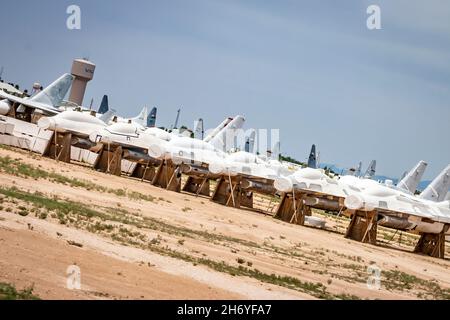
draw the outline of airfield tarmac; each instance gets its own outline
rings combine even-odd
[[[344,239],[343,234],[348,220],[319,212],[314,212],[327,220],[327,231],[289,224],[260,213],[221,206],[201,197],[167,191],[138,180],[104,174],[83,165],[62,163],[20,150],[0,146],[0,282],[12,284],[18,289],[33,286],[35,295],[45,299],[450,299],[450,245],[446,246],[446,259],[437,259],[411,253],[416,237],[391,231],[383,228],[379,232],[380,245],[375,246]],[[81,271],[81,290],[69,290],[66,286],[67,277],[66,270],[69,265],[78,265]],[[368,267],[374,264],[381,269],[380,289],[367,286]]]

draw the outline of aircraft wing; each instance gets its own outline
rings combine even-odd
[[[49,106],[26,98],[22,98],[12,95],[0,90],[0,99],[5,99],[11,101],[11,102],[21,104],[27,107],[38,109],[43,111],[47,114],[52,115],[58,114],[60,111],[57,109]]]

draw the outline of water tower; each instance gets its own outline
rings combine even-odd
[[[75,59],[73,63],[71,73],[75,78],[73,81],[71,90],[69,98],[69,101],[73,102],[80,106],[82,105],[87,83],[93,79],[95,69],[95,65],[91,62],[84,59]]]

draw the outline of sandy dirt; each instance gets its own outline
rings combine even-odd
[[[386,246],[374,246],[345,239],[337,227],[329,230],[322,230],[289,224],[253,211],[230,208],[213,203],[207,198],[166,191],[135,179],[107,175],[83,166],[58,162],[25,152],[0,149],[0,157],[8,156],[43,170],[94,183],[112,189],[123,189],[153,196],[156,200],[150,201],[60,184],[43,179],[26,178],[0,172],[1,188],[15,187],[29,193],[40,192],[50,198],[54,196],[96,208],[115,208],[142,217],[147,217],[169,225],[178,230],[185,227],[193,236],[186,236],[160,229],[145,229],[128,226],[129,230],[142,234],[145,243],[158,238],[160,250],[169,250],[195,258],[224,263],[234,268],[243,267],[269,275],[288,276],[306,283],[321,283],[329,293],[336,296],[345,294],[368,299],[415,299],[423,297],[432,298],[434,282],[446,293],[450,289],[449,259],[436,259],[411,253],[411,245],[392,243]],[[33,284],[37,295],[45,299],[314,299],[319,296],[312,291],[302,290],[259,279],[253,276],[234,275],[200,263],[195,263],[149,249],[145,246],[118,242],[105,232],[92,232],[73,223],[62,224],[53,218],[40,219],[32,214],[25,216],[17,214],[21,201],[13,205],[8,201],[0,212],[0,282],[12,283],[19,289]],[[66,289],[67,267],[74,264],[80,267],[82,290]],[[375,263],[381,270],[381,288],[375,289],[367,287],[367,267]],[[386,275],[398,272],[415,279],[412,284],[400,282],[395,288],[387,284],[393,280]],[[345,225],[345,220],[327,219],[329,226]],[[217,237],[199,236],[194,232],[206,232]],[[72,246],[67,241],[74,241],[83,247]]]

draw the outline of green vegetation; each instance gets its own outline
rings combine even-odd
[[[359,299],[353,295],[330,293],[324,284],[298,280],[296,277],[265,273],[253,268],[253,263],[240,257],[236,259],[238,265],[230,265],[224,262],[207,259],[204,255],[191,255],[181,252],[169,247],[170,243],[159,234],[152,239],[148,237],[148,230],[152,230],[162,234],[174,235],[181,239],[177,240],[179,245],[185,245],[185,238],[203,240],[216,245],[220,245],[231,248],[233,253],[233,245],[238,244],[245,246],[242,250],[255,255],[263,249],[265,253],[270,252],[273,258],[284,261],[285,257],[295,258],[317,266],[316,270],[318,274],[325,274],[330,277],[325,284],[331,285],[333,278],[338,278],[351,283],[358,282],[365,282],[367,277],[361,256],[343,255],[333,250],[331,253],[348,259],[350,263],[336,264],[331,263],[332,259],[326,260],[322,250],[312,248],[306,249],[308,243],[299,243],[291,248],[284,248],[276,247],[268,240],[263,244],[201,230],[191,229],[185,226],[173,225],[160,219],[142,216],[142,214],[115,207],[97,207],[45,195],[39,192],[31,193],[15,188],[0,188],[0,194],[5,204],[15,202],[20,210],[26,210],[30,204],[34,207],[30,210],[40,217],[44,214],[57,219],[63,224],[67,224],[96,233],[101,233],[122,244],[136,246],[163,255],[179,259],[193,264],[206,266],[216,271],[227,273],[234,276],[247,276],[268,283],[303,292],[322,299]],[[396,270],[382,272],[383,279],[382,284],[387,290],[409,290],[417,293],[418,298],[450,299],[450,290],[441,288],[435,281],[428,281]],[[336,274],[331,271],[332,265],[345,274]],[[82,246],[74,241],[71,245]],[[350,270],[351,274],[346,274]]]
[[[104,208],[104,212],[92,208],[92,207],[76,202],[49,198],[41,193],[37,192],[33,194],[20,190],[15,187],[5,188],[0,188],[0,193],[10,198],[24,201],[32,204],[40,209],[45,209],[53,214],[59,219],[61,224],[67,224],[69,216],[79,216],[85,219],[97,218],[103,221],[107,220],[111,221],[135,226],[139,228],[145,228],[166,233],[172,235],[190,238],[202,238],[209,241],[222,241],[239,243],[247,246],[256,247],[260,247],[257,243],[241,239],[223,235],[211,233],[206,231],[190,229],[186,227],[178,226],[169,224],[161,220],[149,217],[141,217],[136,214],[131,214],[126,210],[119,208]],[[100,224],[90,225],[91,230],[112,229],[111,225],[103,228]]]
[[[12,285],[7,283],[1,282],[0,283],[0,300],[39,300],[39,297],[33,294],[34,287],[32,286],[19,291]]]
[[[21,162],[21,158],[13,159],[9,156],[3,157],[0,156],[0,171],[5,173],[27,179],[31,178],[36,180],[43,179],[56,183],[95,191],[114,194],[120,197],[127,197],[134,200],[142,200],[152,202],[157,198],[150,195],[146,195],[135,191],[128,191],[125,189],[114,189],[105,187],[101,185],[90,182],[90,181],[67,177],[63,175],[53,172],[49,172],[28,164]]]
[[[397,290],[401,291],[405,290],[420,289],[427,293],[422,292],[418,294],[418,298],[426,298],[431,297],[435,299],[442,300],[450,300],[450,289],[444,289],[440,287],[438,283],[434,280],[425,280],[409,274],[396,270],[391,270],[387,271],[383,271],[382,275],[386,280],[382,282],[387,290]]]
[[[13,187],[8,189],[0,188],[0,193],[8,197],[24,201],[56,213],[61,223],[67,223],[69,216],[77,215],[81,218],[98,218],[102,221],[114,221],[133,225],[145,228],[163,230],[169,233],[195,238],[200,236],[212,240],[233,241],[255,246],[257,244],[240,239],[213,234],[203,231],[192,230],[184,227],[179,227],[170,225],[158,220],[129,214],[125,215],[123,209],[112,209],[108,212],[102,212],[95,210],[80,203],[76,203],[71,201],[47,198],[41,194],[30,194]],[[124,227],[120,227],[119,232],[111,235],[112,239],[126,245],[131,245],[140,246],[160,254],[176,258],[199,265],[205,265],[217,271],[228,273],[232,275],[248,276],[257,279],[261,281],[278,285],[308,293],[319,298],[333,298],[333,295],[326,291],[326,287],[319,283],[303,282],[296,278],[287,276],[281,276],[273,274],[267,274],[254,269],[250,269],[241,265],[238,267],[231,266],[223,262],[219,262],[207,259],[203,257],[196,257],[173,250],[167,247],[161,247],[162,239],[160,235],[146,243],[142,243],[145,237],[138,232],[133,232]],[[90,224],[91,227],[106,230],[111,229],[111,227],[100,227],[100,221]],[[70,242],[71,245],[79,245],[78,243]],[[140,237],[141,242],[133,240]],[[113,212],[119,212],[122,214],[113,214]],[[242,259],[242,263],[246,262]]]
[[[46,171],[28,164],[22,163],[20,158],[14,159],[8,156],[4,157],[0,157],[0,171],[5,173],[27,179],[28,178],[32,178],[36,180],[41,179],[46,179],[56,183],[89,189],[93,189],[96,185],[87,181],[82,181],[77,179],[69,178],[59,174],[51,172]]]
[[[61,201],[45,197],[39,193],[32,194],[20,190],[14,187],[9,188],[0,188],[0,194],[13,198],[21,200],[26,202],[31,203],[39,208],[44,208],[50,211],[54,211],[57,215],[57,217],[61,220],[67,215],[71,213],[81,215],[90,218],[96,215],[102,214],[85,206],[79,203],[68,201]],[[104,219],[107,216],[102,215]]]
[[[279,160],[282,161],[284,161],[300,165],[300,166],[305,167],[307,166],[307,164],[303,162],[297,160],[289,156],[284,156],[280,154],[279,156]]]
[[[344,295],[334,295],[328,292],[326,288],[323,284],[310,282],[306,281],[302,281],[294,277],[288,276],[282,276],[274,274],[270,274],[264,273],[256,269],[251,269],[241,265],[237,267],[229,265],[223,261],[219,262],[204,258],[198,258],[184,253],[178,252],[167,247],[163,248],[149,245],[148,247],[151,251],[156,252],[162,255],[173,257],[197,265],[203,265],[219,272],[227,273],[233,276],[246,276],[264,282],[284,287],[309,294],[320,299],[348,299],[348,296]]]

